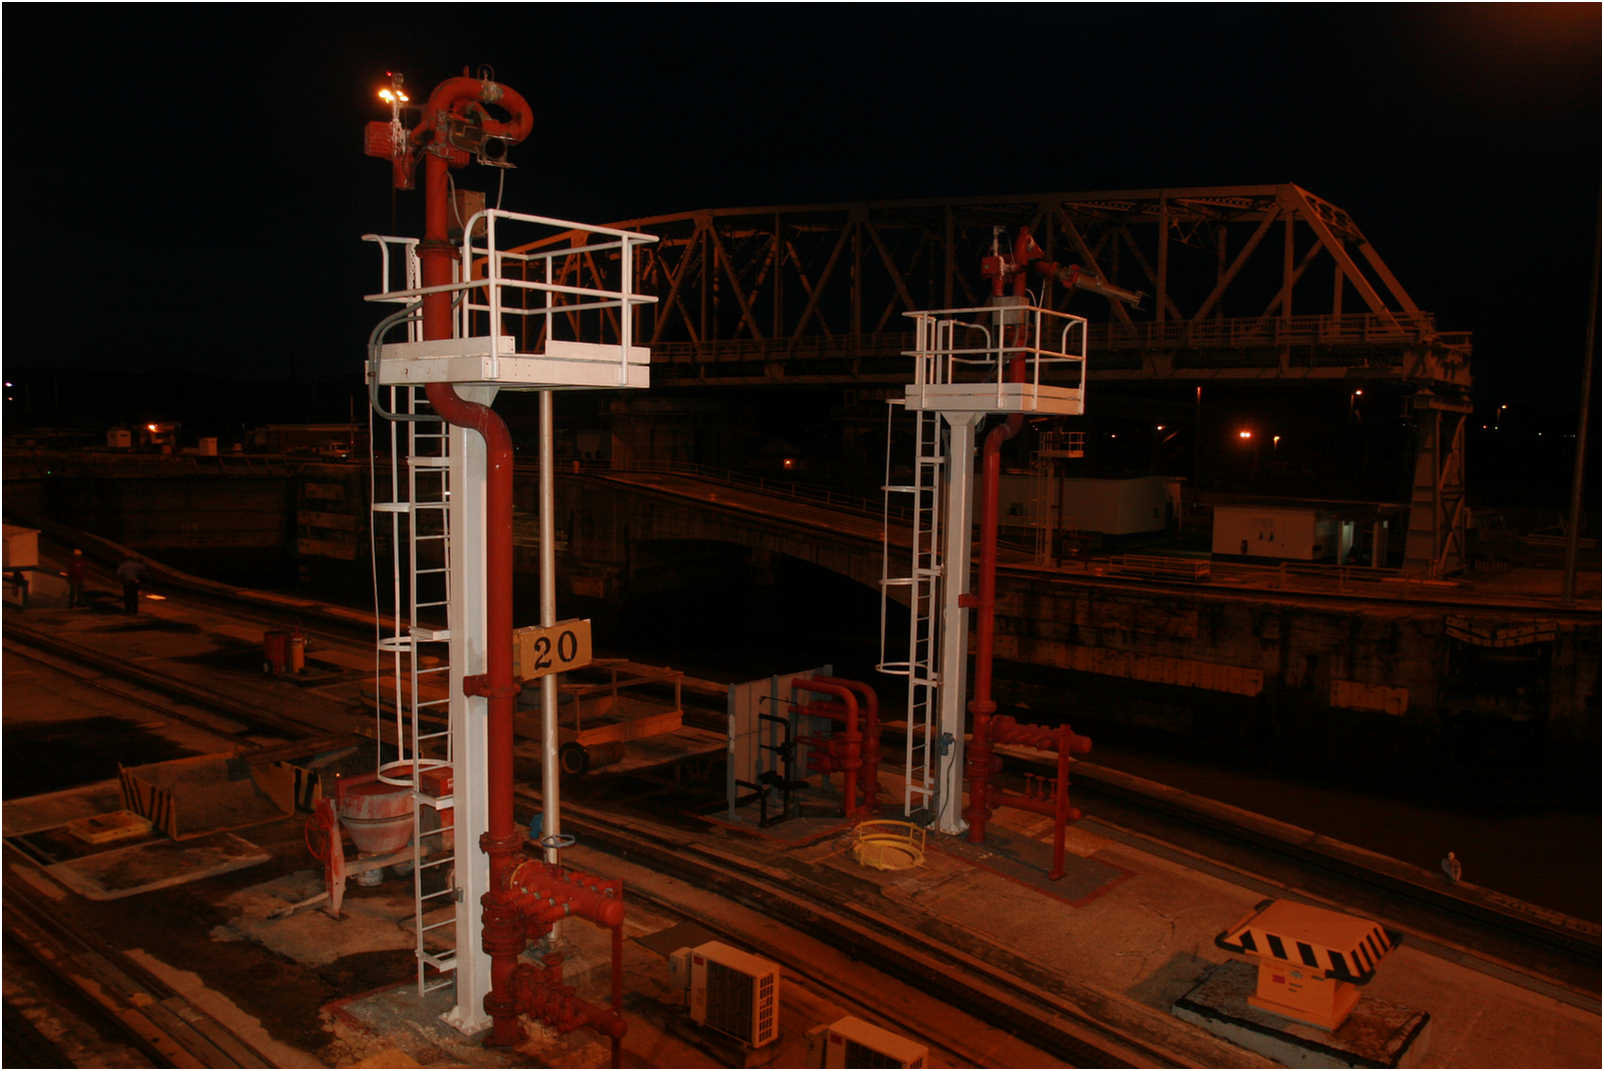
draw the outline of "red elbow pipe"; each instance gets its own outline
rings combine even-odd
[[[512,601],[513,579],[512,522],[512,447],[506,424],[486,406],[464,400],[449,383],[430,383],[425,387],[429,403],[442,420],[480,433],[486,448],[486,672],[463,681],[466,693],[488,699],[487,737],[488,827],[479,844],[489,857],[489,887],[484,896],[484,946],[491,956],[491,988],[484,1005],[493,1022],[491,1045],[509,1046],[521,1040],[510,983],[525,940],[508,884],[522,838],[513,811],[514,703],[519,690],[512,671]],[[448,237],[447,181],[453,150],[442,141],[443,116],[470,100],[495,103],[513,113],[509,124],[487,119],[483,129],[516,143],[532,130],[532,110],[519,94],[496,83],[455,77],[442,83],[429,97],[423,122],[410,136],[413,145],[426,148],[425,237],[418,247],[424,288],[451,285],[455,251]],[[423,296],[423,338],[428,341],[453,337],[451,293],[442,291]]]
[[[511,119],[505,122],[487,118],[481,125],[485,133],[504,138],[514,143],[523,141],[533,129],[532,110],[525,99],[517,91],[499,83],[462,76],[445,79],[435,87],[424,106],[422,123],[411,132],[409,139],[413,146],[423,146],[444,126],[444,118],[465,102],[479,102],[493,104],[509,112]]]
[[[861,716],[862,742],[860,754],[859,782],[862,799],[860,809],[865,812],[877,811],[877,802],[879,790],[878,777],[878,767],[881,756],[878,699],[877,694],[867,683],[847,679],[830,677],[821,679],[849,688],[861,698],[860,711]]]
[[[861,758],[860,747],[862,738],[859,732],[857,701],[852,690],[844,684],[828,678],[797,679],[793,684],[798,690],[833,696],[841,700],[846,708],[846,731],[844,735],[846,756],[843,764],[844,778],[844,816],[850,820],[855,817],[858,809],[856,796]]]

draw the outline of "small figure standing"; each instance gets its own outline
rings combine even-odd
[[[1449,851],[1441,863],[1441,868],[1451,883],[1459,883],[1462,873],[1462,865],[1453,851]]]
[[[137,614],[138,610],[140,588],[145,576],[145,566],[137,560],[130,558],[123,561],[116,570],[116,577],[123,583],[124,609],[126,613]]]
[[[69,608],[74,608],[84,602],[84,587],[86,571],[86,563],[81,549],[74,549],[68,566],[67,575],[69,590]]]

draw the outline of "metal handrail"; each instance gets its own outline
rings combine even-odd
[[[451,283],[391,289],[389,255],[397,245],[413,255],[415,240],[376,235],[363,236],[379,245],[381,256],[381,291],[364,296],[367,301],[402,304],[433,294],[462,295],[455,312],[457,338],[473,337],[474,317],[483,316],[492,342],[489,356],[491,379],[499,377],[499,360],[504,356],[540,356],[517,349],[516,323],[543,316],[545,323],[541,335],[548,346],[554,340],[557,317],[589,312],[615,312],[621,375],[626,376],[634,339],[637,308],[657,302],[657,297],[635,292],[635,252],[637,247],[659,241],[658,236],[497,209],[486,209],[474,214],[465,224],[456,273],[459,277]],[[532,253],[522,253],[498,247],[498,228],[508,224],[541,226],[609,238]],[[621,278],[617,289],[554,282],[552,264],[560,258],[616,253]],[[504,290],[540,294],[543,299],[538,305],[505,303]],[[498,340],[503,333],[514,337],[514,350],[506,352]],[[525,268],[517,279],[505,273],[509,262]],[[527,266],[542,267],[544,278],[530,279]],[[475,242],[475,233],[483,228],[483,243]]]

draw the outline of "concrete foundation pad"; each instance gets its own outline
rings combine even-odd
[[[1420,1066],[1430,1046],[1430,1014],[1362,994],[1350,1017],[1333,1033],[1257,1009],[1247,1002],[1257,983],[1257,968],[1236,960],[1210,968],[1200,982],[1172,1005],[1175,1016],[1289,1067],[1350,1068],[1387,1068]]]

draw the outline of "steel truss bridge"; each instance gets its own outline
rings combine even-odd
[[[910,310],[984,305],[988,294],[978,268],[996,227],[1031,226],[1048,259],[1081,266],[1148,297],[1136,312],[1038,280],[1037,304],[1091,319],[1089,378],[1181,382],[1233,380],[1390,381],[1413,387],[1420,433],[1405,561],[1411,570],[1435,575],[1457,571],[1464,564],[1464,456],[1470,373],[1470,333],[1439,331],[1432,314],[1420,309],[1348,212],[1293,184],[1281,184],[711,209],[622,221],[614,225],[659,236],[638,262],[634,287],[659,298],[637,318],[636,341],[651,346],[654,384],[725,386],[795,383],[901,383],[909,377]],[[617,286],[618,263],[581,251],[561,261],[558,283],[579,288]],[[578,236],[556,235],[538,245],[579,243]],[[543,318],[529,316],[530,331],[540,332]],[[602,314],[574,310],[573,319]]]

